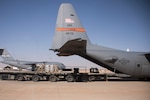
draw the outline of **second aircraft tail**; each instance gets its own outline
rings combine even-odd
[[[11,61],[15,59],[9,54],[9,52],[5,49],[0,49],[0,55],[4,61]]]

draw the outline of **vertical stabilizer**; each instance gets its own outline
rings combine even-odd
[[[0,55],[4,61],[10,61],[14,60],[12,56],[10,55],[6,49],[0,49]]]
[[[63,45],[69,41],[74,40],[86,40],[86,43],[90,43],[90,42],[85,30],[81,24],[79,19],[72,5],[68,3],[62,3],[60,7],[58,13],[57,19],[55,32],[53,41],[52,46],[52,50],[56,51],[60,49]]]

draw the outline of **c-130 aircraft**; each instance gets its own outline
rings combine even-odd
[[[87,35],[85,30],[81,24],[77,15],[72,5],[72,4],[67,3],[63,3],[60,7],[58,13],[57,19],[55,32],[54,36],[51,50],[52,50],[55,52],[60,52],[56,55],[61,56],[63,56],[78,55],[95,63],[112,71],[115,69],[119,72],[130,75],[133,77],[145,78],[149,78],[150,76],[150,51],[149,53],[141,52],[128,52],[114,49],[106,47],[95,45],[91,43]]]

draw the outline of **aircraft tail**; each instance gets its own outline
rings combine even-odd
[[[5,49],[0,49],[0,55],[4,61],[11,61],[15,59],[9,54],[9,52]]]
[[[50,50],[61,52],[63,52],[58,54],[60,56],[65,56],[72,55],[76,53],[84,53],[86,48],[86,44],[90,43],[90,41],[87,35],[85,30],[81,24],[79,19],[72,5],[68,3],[62,3],[60,7],[58,13],[57,19],[55,32],[54,37],[54,39],[52,45],[52,49]],[[64,52],[62,51],[66,51]]]

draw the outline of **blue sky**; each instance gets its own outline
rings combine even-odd
[[[58,57],[54,52],[50,51],[53,35],[55,30],[55,26],[58,10],[61,3],[72,3],[79,17],[81,22],[86,30],[89,37],[92,43],[104,46],[122,50],[126,50],[128,47],[131,51],[144,52],[150,52],[150,13],[149,8],[150,10],[150,4],[149,0],[0,0],[0,48],[6,48],[12,55],[15,58],[23,60],[40,61],[54,61],[61,62],[68,66],[86,66],[91,67],[98,66],[82,58],[77,56],[63,57]]]

